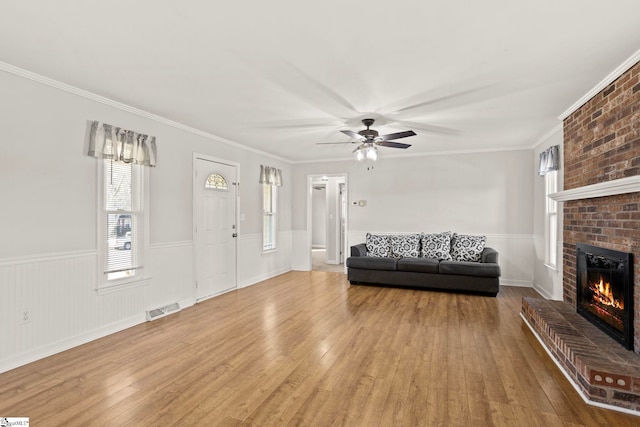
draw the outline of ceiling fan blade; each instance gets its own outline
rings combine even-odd
[[[405,149],[411,146],[411,144],[407,144],[394,142],[390,141],[382,141],[376,144],[384,147],[397,148]]]
[[[481,86],[476,86],[469,89],[465,89],[450,93],[443,93],[437,90],[430,93],[425,93],[412,97],[412,99],[427,99],[426,101],[418,102],[404,107],[396,108],[390,105],[385,108],[386,111],[391,111],[397,114],[417,109],[435,104],[440,108],[464,105],[484,100],[488,90],[493,88],[494,84],[488,84]],[[411,99],[399,102],[399,105],[411,101]]]
[[[281,88],[308,104],[327,113],[333,117],[350,116],[356,113],[358,109],[328,85],[299,68],[292,63],[282,58],[275,58],[271,55],[265,56],[253,54],[250,60],[242,59],[252,68],[262,70],[261,75],[266,76],[270,82]],[[265,68],[265,64],[270,65]]]
[[[353,141],[347,141],[343,142],[318,142],[315,144],[319,145],[334,144],[351,144],[356,143]]]
[[[350,130],[342,130],[339,132],[341,132],[346,135],[358,140],[359,141],[364,141],[366,138],[359,134]]]
[[[390,140],[414,136],[417,134],[415,132],[410,130],[410,131],[397,132],[395,133],[384,135],[379,136],[380,139],[385,140]]]
[[[427,132],[448,135],[455,135],[460,133],[458,130],[445,127],[427,124],[419,123],[414,121],[396,120],[393,121],[399,124]]]
[[[334,120],[336,119],[329,118],[325,120],[321,119],[301,120],[278,121],[264,122],[256,122],[251,126],[260,129],[293,129],[316,128],[320,128],[325,129],[332,126],[339,127],[343,124]]]
[[[324,84],[314,77],[302,70],[298,68],[291,63],[287,62],[288,67],[293,70],[307,82],[313,86],[314,86],[321,92],[341,106],[345,108],[351,112],[356,112],[357,108],[348,101],[329,86]]]

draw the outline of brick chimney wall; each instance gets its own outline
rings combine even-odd
[[[564,120],[564,189],[566,190],[627,177],[640,175],[640,61]],[[611,249],[634,253],[634,310],[635,352],[640,354],[640,192],[626,194],[564,202],[563,261],[563,300],[576,305],[576,243],[586,243]]]

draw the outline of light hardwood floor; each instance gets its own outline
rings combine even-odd
[[[315,271],[336,272],[340,272],[344,274],[344,264],[328,264],[325,262],[326,258],[326,250],[322,249],[312,249],[312,270]]]
[[[219,296],[165,318],[140,325],[0,375],[0,416],[30,416],[31,426],[241,426],[334,425],[357,426],[638,426],[640,418],[586,405],[540,347],[518,315],[522,296],[536,296],[531,289],[502,287],[497,298],[448,293],[349,285],[344,274],[321,272],[291,272],[259,284]]]

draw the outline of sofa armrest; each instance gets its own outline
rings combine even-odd
[[[481,255],[481,262],[484,263],[493,263],[497,264],[498,262],[498,252],[494,249],[489,247],[485,247]]]
[[[357,245],[351,246],[351,256],[367,256],[367,251],[365,242]]]

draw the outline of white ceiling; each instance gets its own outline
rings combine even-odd
[[[272,0],[268,1],[132,0],[3,0],[0,4],[0,61],[4,62],[293,162],[348,158],[355,145],[319,145],[315,143],[349,141],[340,129],[361,130],[360,119],[373,116],[380,134],[412,129],[419,135],[398,141],[413,144],[408,150],[380,148],[380,156],[531,147],[558,124],[558,116],[640,48],[640,0],[366,0]]]

